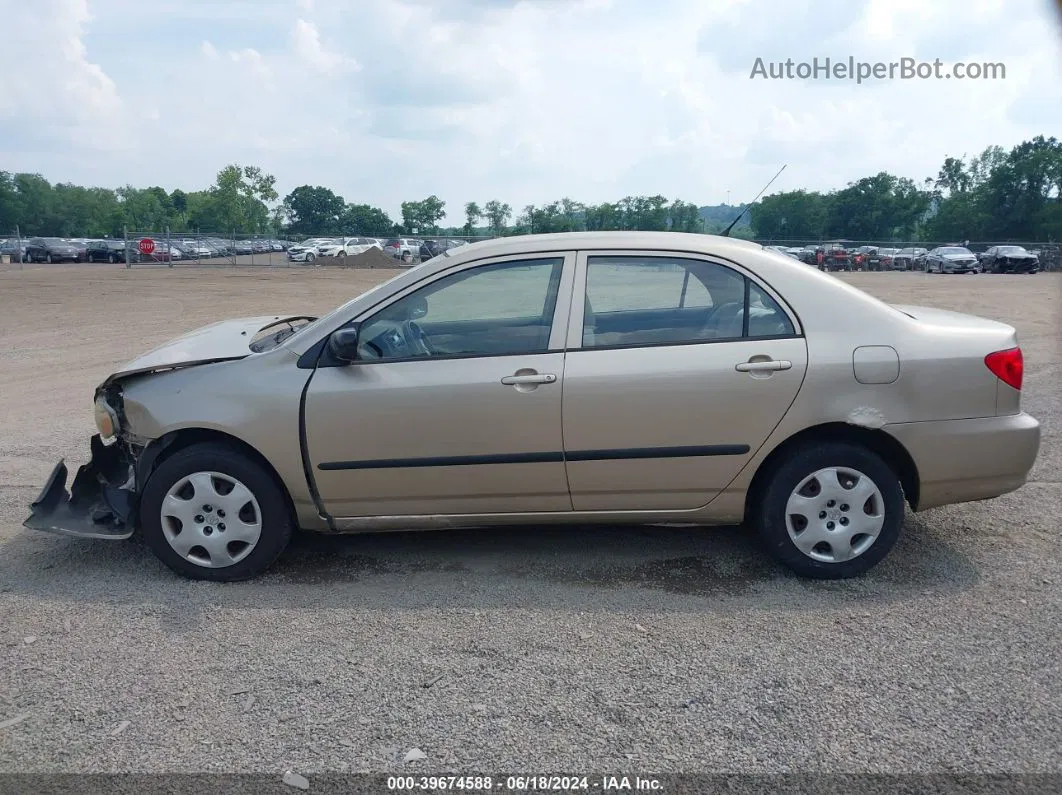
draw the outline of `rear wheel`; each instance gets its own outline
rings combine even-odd
[[[46,262],[49,264],[53,264],[54,260],[53,261],[53,257],[50,253],[46,255]]]
[[[140,522],[145,541],[161,561],[178,574],[193,579],[219,581],[239,581],[257,576],[273,564],[286,547],[293,531],[293,523],[281,486],[261,465],[239,452],[221,444],[205,443],[184,448],[162,462],[146,484],[140,505]]]
[[[799,575],[825,579],[847,578],[864,573],[883,559],[897,540],[904,513],[903,491],[897,476],[881,458],[868,449],[857,444],[832,442],[806,445],[794,451],[773,468],[750,517],[769,554]]]

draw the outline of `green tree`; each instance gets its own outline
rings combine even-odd
[[[676,199],[671,205],[668,211],[668,227],[673,231],[691,233],[701,231],[699,208],[695,204]]]
[[[467,202],[464,207],[466,222],[463,228],[464,233],[469,236],[473,235],[476,225],[483,217],[483,211],[476,202]]]
[[[488,226],[492,235],[499,235],[503,234],[510,218],[512,214],[512,209],[510,205],[496,200],[489,200],[484,206],[484,214],[488,222]]]
[[[341,219],[344,215],[346,208],[345,200],[326,187],[303,185],[294,189],[284,198],[283,207],[289,219],[289,228],[292,233],[298,235],[319,235],[338,234],[341,230]]]
[[[1057,225],[1059,202],[1062,189],[1062,143],[1053,137],[1038,136],[1016,146],[999,162],[995,164],[982,186],[984,207],[991,222],[987,228],[993,236],[1024,240],[1043,238],[1056,240],[1062,237],[1062,230]]]
[[[596,231],[603,231],[618,230],[624,228],[621,208],[617,204],[608,202],[597,205],[588,205],[585,210],[585,226],[587,230]]]
[[[20,222],[19,199],[14,179],[11,174],[5,171],[0,171],[0,234],[12,233]]]
[[[266,203],[276,201],[275,178],[255,166],[243,166],[231,164],[219,171],[214,185],[208,190],[209,198],[200,208],[200,228],[222,233],[233,232],[255,233],[266,231],[270,223],[270,212]]]
[[[889,240],[895,237],[910,238],[929,207],[931,197],[929,193],[918,188],[911,180],[882,172],[874,176],[862,178],[832,195],[827,225],[827,235],[864,240]]]
[[[403,220],[403,226],[407,233],[438,233],[438,223],[445,215],[445,203],[434,194],[420,201],[410,201],[401,203],[401,209]]]
[[[342,225],[343,229],[361,236],[384,237],[390,236],[396,232],[396,226],[389,216],[381,209],[365,204],[346,204],[342,216]]]

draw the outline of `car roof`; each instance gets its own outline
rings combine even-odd
[[[473,259],[485,257],[579,249],[644,249],[703,252],[726,256],[727,252],[739,252],[751,249],[762,250],[763,246],[755,242],[713,235],[673,232],[627,231],[603,231],[599,232],[572,232],[504,237],[473,243],[448,250],[443,256]]]

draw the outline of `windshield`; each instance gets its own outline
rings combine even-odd
[[[322,325],[327,326],[333,319],[342,314],[355,302],[367,296],[380,291],[399,279],[431,262],[430,260],[398,272],[395,276],[353,297],[343,304],[317,319],[302,326],[284,341],[297,338],[308,329]]]
[[[1018,246],[1003,246],[998,249],[999,254],[1024,254],[1028,252],[1022,247]]]
[[[968,249],[960,247],[946,247],[938,250],[939,253],[945,255],[968,255],[972,256],[972,254]]]

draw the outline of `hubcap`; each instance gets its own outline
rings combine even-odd
[[[161,525],[167,542],[183,558],[196,565],[208,568],[224,568],[240,562],[252,552],[261,537],[262,521],[260,508],[252,491],[234,477],[216,472],[198,472],[178,480],[166,494],[161,507]]]
[[[791,494],[786,507],[786,525],[790,538],[800,551],[814,560],[830,563],[843,562],[859,556],[872,546],[883,528],[885,516],[884,500],[880,490],[870,478],[857,470],[839,467],[832,467],[819,470],[801,481]]]

